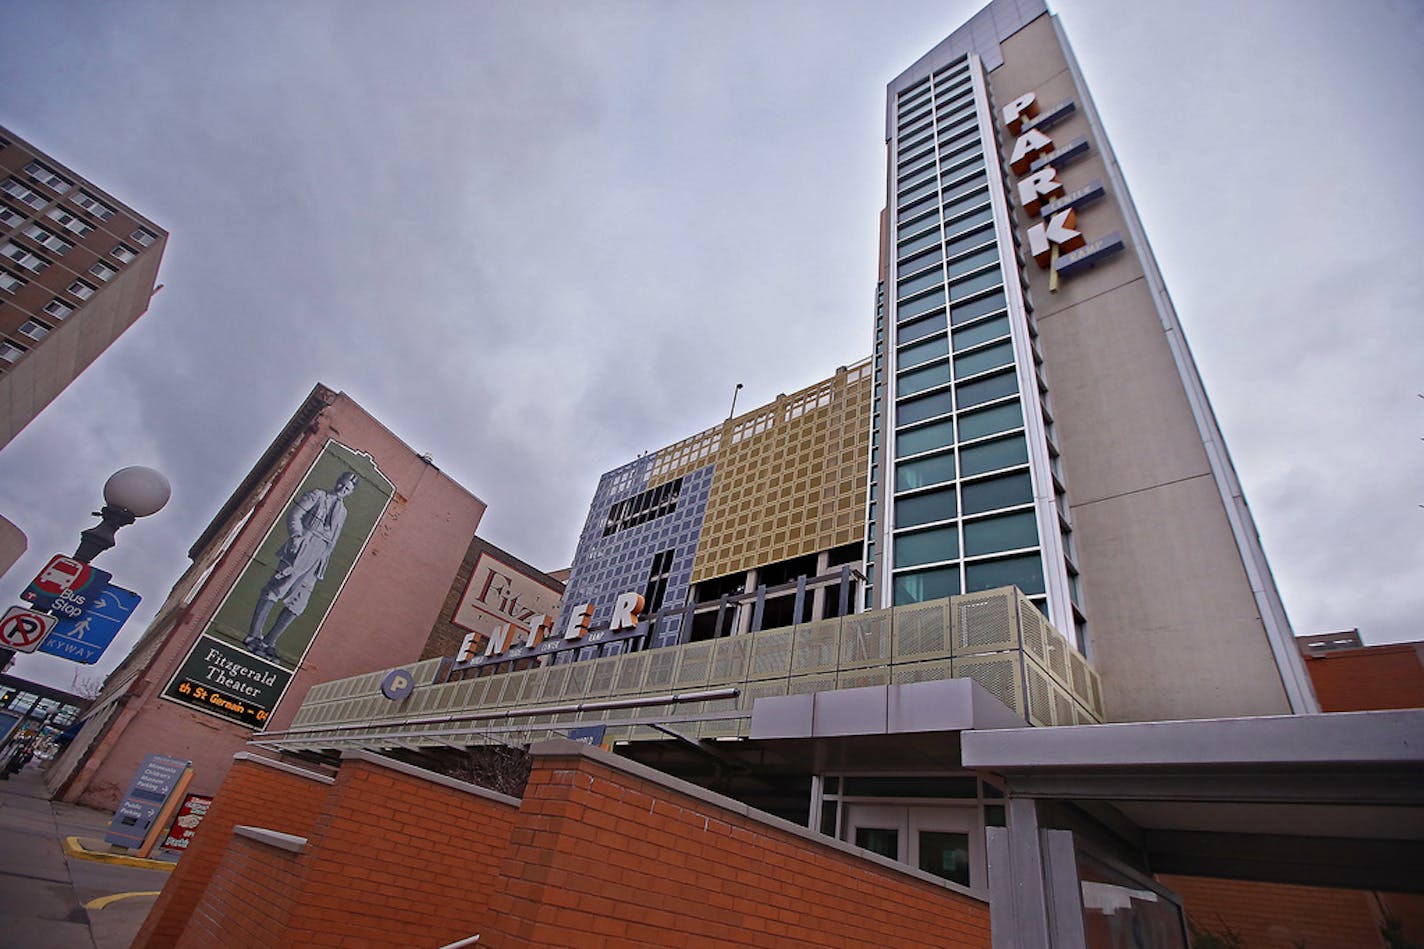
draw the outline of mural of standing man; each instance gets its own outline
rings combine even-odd
[[[347,513],[344,501],[355,490],[359,479],[352,471],[341,473],[330,491],[315,489],[300,496],[289,508],[285,520],[289,538],[278,553],[278,567],[261,590],[244,645],[254,653],[274,660],[278,658],[276,643],[292,621],[303,613],[317,582],[324,579],[331,554],[340,537]],[[265,626],[273,609],[279,601],[282,605],[270,629]]]

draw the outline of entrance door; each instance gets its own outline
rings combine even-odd
[[[965,806],[948,807],[852,804],[846,807],[846,839],[855,845],[968,887],[983,888],[987,886],[983,834],[976,818],[976,808]]]

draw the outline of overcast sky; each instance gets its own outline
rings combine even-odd
[[[546,570],[568,565],[599,473],[723,419],[737,381],[744,409],[813,382],[869,353],[879,211],[884,203],[884,85],[981,6],[976,2],[435,3],[315,2],[9,2],[0,39],[0,121],[172,232],[151,311],[0,454],[0,510],[29,534],[30,552],[0,583],[10,601],[50,553],[71,553],[113,469],[147,463],[170,476],[175,498],[165,511],[120,532],[118,546],[96,561],[146,602],[99,667],[25,656],[12,671],[59,686],[114,666],[186,566],[186,551],[316,381],[343,391],[490,505],[479,533]],[[1419,255],[1421,124],[1413,118],[1424,87],[1424,8],[1411,0],[1142,3],[1137,0],[1065,0],[1055,5],[1085,72],[1213,400],[1297,634],[1359,626],[1368,643],[1418,639],[1424,575],[1424,270]]]

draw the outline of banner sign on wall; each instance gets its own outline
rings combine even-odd
[[[471,576],[452,618],[454,625],[489,637],[497,626],[507,623],[526,624],[532,616],[543,614],[558,618],[562,602],[562,593],[539,582],[512,566],[504,563],[487,552],[481,552],[476,561]]]
[[[164,698],[255,728],[263,727],[277,705],[394,494],[394,485],[381,473],[370,456],[331,439],[313,465],[164,690]]]

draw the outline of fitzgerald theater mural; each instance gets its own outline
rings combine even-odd
[[[255,728],[263,727],[276,706],[393,496],[395,487],[379,470],[370,456],[330,440],[252,557],[164,691],[164,698]]]

